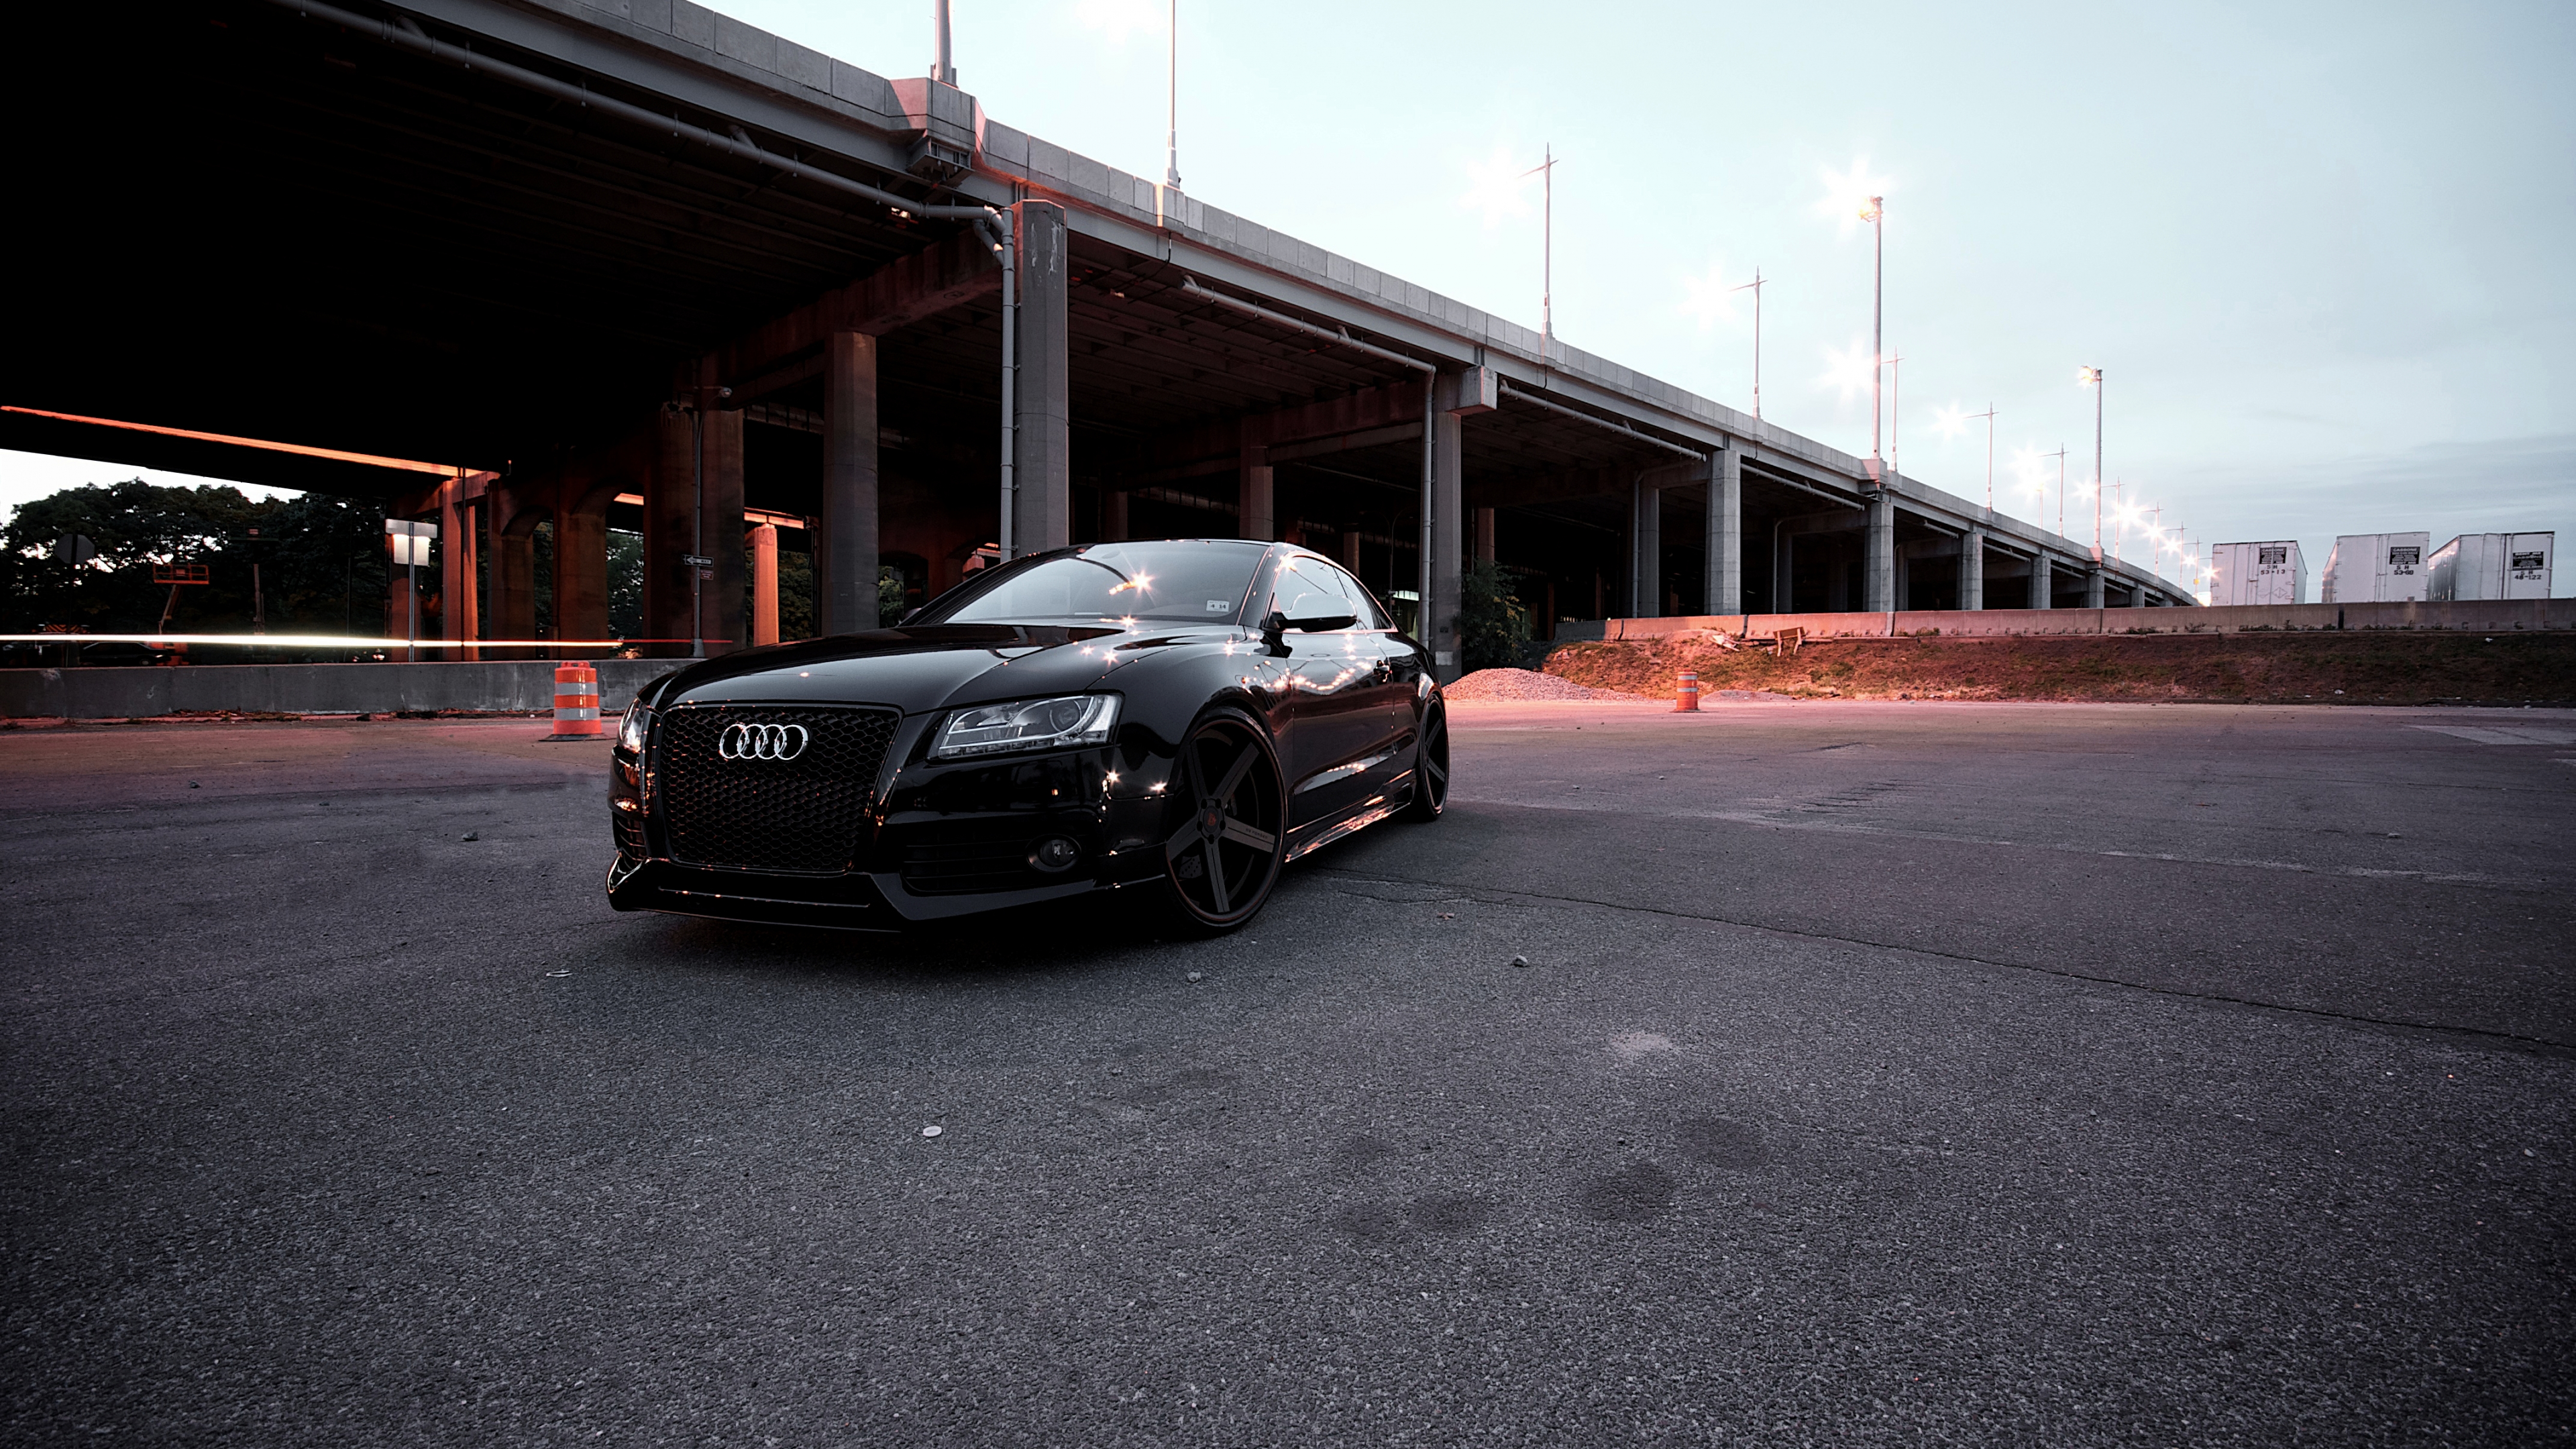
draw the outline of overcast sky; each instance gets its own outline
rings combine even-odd
[[[1181,3],[1180,166],[1186,190],[1216,205],[1529,325],[1540,322],[1539,185],[1502,183],[1556,148],[1555,324],[1565,341],[1738,407],[1751,405],[1751,294],[1721,291],[1763,271],[1763,415],[1853,453],[1866,453],[1870,237],[1850,208],[1855,177],[1885,193],[1887,343],[1904,358],[1897,446],[1906,472],[1971,499],[1985,492],[1984,422],[1941,433],[1941,411],[1997,409],[1998,503],[2053,525],[2056,505],[2020,493],[2015,454],[2068,447],[2071,479],[2089,473],[2093,409],[2075,368],[2108,370],[2106,473],[2203,542],[2298,537],[2316,575],[2337,532],[2553,529],[2576,537],[2576,269],[2569,260],[2576,154],[2576,7],[2569,4],[1925,7],[1310,0],[1293,6]],[[1165,0],[955,0],[959,81],[994,117],[1142,177],[1163,173]],[[923,74],[931,46],[924,0],[727,0],[717,8],[884,75]],[[24,458],[0,454],[0,502],[39,493]]]

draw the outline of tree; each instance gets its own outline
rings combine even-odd
[[[1512,577],[1495,561],[1479,559],[1467,567],[1461,575],[1460,611],[1456,617],[1462,665],[1465,670],[1516,666],[1520,660],[1520,646],[1533,636],[1529,612],[1516,596]]]

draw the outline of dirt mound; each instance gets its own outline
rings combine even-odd
[[[2268,633],[1815,640],[1784,658],[1768,650],[1723,651],[1702,636],[1561,645],[1546,659],[1546,673],[1579,685],[1670,699],[1677,671],[1695,669],[1708,696],[1730,689],[1770,690],[1801,698],[2398,704],[2576,704],[2576,632],[2481,635],[2466,631],[2387,631]]]
[[[1442,690],[1446,698],[1468,701],[1590,700],[1631,701],[1646,697],[1611,689],[1590,687],[1552,674],[1513,668],[1498,668],[1475,671]]]

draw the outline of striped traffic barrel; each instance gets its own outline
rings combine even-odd
[[[1679,674],[1675,712],[1699,712],[1701,692],[1699,678],[1695,671],[1681,671]]]
[[[598,675],[593,666],[581,661],[567,661],[555,670],[554,732],[551,738],[560,739],[601,736],[603,729],[600,715]]]

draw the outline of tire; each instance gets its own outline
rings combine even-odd
[[[1403,809],[1403,818],[1414,823],[1427,823],[1438,819],[1444,810],[1449,778],[1449,742],[1446,728],[1444,703],[1435,697],[1425,711],[1413,769],[1414,787],[1412,797]]]
[[[1249,716],[1230,708],[1204,714],[1185,738],[1173,768],[1174,828],[1165,845],[1165,888],[1170,916],[1187,931],[1211,936],[1236,929],[1260,911],[1275,885],[1286,856],[1285,790],[1276,750],[1266,731]]]

